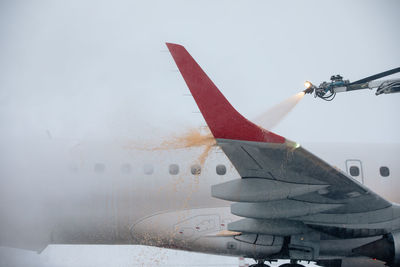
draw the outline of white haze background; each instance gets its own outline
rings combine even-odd
[[[347,79],[354,80],[400,66],[399,0],[377,1],[176,1],[15,1],[1,0],[0,5],[0,132],[1,156],[5,158],[12,147],[6,146],[9,139],[89,139],[109,140],[122,138],[147,139],[159,138],[204,123],[192,98],[188,95],[188,90],[164,44],[170,42],[183,44],[208,74],[232,104],[246,117],[254,118],[275,104],[303,89],[303,82],[308,79],[316,83],[329,79],[330,75],[340,73]],[[376,96],[370,90],[339,94],[334,101],[327,103],[307,95],[274,131],[290,139],[301,142],[399,142],[400,94]],[[40,255],[5,249],[0,254],[4,265],[8,267],[13,259],[15,266],[105,266],[162,266],[179,262],[184,264],[210,265],[213,261],[219,266],[237,266],[237,259],[166,251],[159,249],[99,246],[50,246]]]

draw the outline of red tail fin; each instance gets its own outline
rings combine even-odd
[[[236,111],[187,51],[183,46],[176,44],[166,43],[167,46],[179,69],[197,104],[211,131],[215,138],[249,141],[267,142],[272,143],[281,143],[285,142],[285,138],[268,131],[256,125],[245,118],[241,114]]]

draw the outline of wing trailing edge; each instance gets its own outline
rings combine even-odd
[[[166,44],[174,60],[201,112],[214,137],[218,139],[226,139],[263,142],[272,143],[285,143],[285,138],[264,129],[258,126],[245,118],[238,112],[234,108],[223,95],[207,75],[182,45],[170,43]]]

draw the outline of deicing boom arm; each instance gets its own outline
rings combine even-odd
[[[315,93],[315,97],[318,97],[328,101],[332,100],[338,92],[342,92],[358,90],[365,89],[377,89],[376,95],[393,93],[400,92],[400,79],[376,80],[384,77],[400,72],[400,67],[373,75],[351,83],[347,80],[343,80],[343,77],[339,75],[335,75],[331,77],[331,82],[325,82],[321,83],[318,87],[307,81],[305,84],[306,88],[305,93]]]

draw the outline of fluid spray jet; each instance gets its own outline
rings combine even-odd
[[[304,96],[306,92],[300,92],[295,94],[269,109],[265,112],[255,118],[253,121],[260,126],[268,130],[271,130],[286,117],[286,116],[299,102]]]
[[[388,94],[400,92],[400,79],[396,79],[376,80],[384,77],[400,72],[400,67],[380,73],[352,82],[348,80],[343,80],[343,77],[340,75],[334,75],[330,77],[331,82],[323,82],[318,86],[316,86],[307,80],[304,84],[306,89],[303,92],[307,94],[311,94],[314,93],[314,97],[317,97],[327,101],[330,101],[334,99],[337,93],[342,92],[352,91],[364,89],[377,89],[375,95]]]

